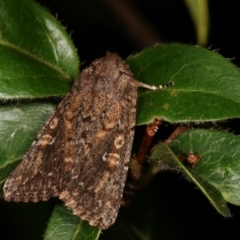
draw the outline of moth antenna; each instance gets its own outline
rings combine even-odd
[[[158,87],[159,89],[166,88],[170,87],[175,85],[174,81],[170,81],[170,82],[163,85],[159,85]]]
[[[141,82],[137,80],[132,76],[127,73],[123,72],[120,73],[128,76],[131,77],[131,81],[135,83],[138,87],[142,87],[147,89],[154,90],[166,88],[170,87],[174,85],[175,85],[174,82],[175,81],[171,81],[165,84],[157,86],[151,85],[146,84]]]
[[[168,88],[169,87],[174,86],[174,81],[172,81],[168,83],[162,85],[156,86],[146,84],[138,81],[134,79],[132,79],[138,82],[138,86],[141,87],[142,87],[153,90]]]

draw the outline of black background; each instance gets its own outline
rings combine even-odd
[[[116,13],[106,4],[104,0],[96,0],[80,1],[70,0],[66,1],[50,0],[40,0],[39,3],[44,6],[66,26],[68,32],[71,33],[74,43],[77,48],[82,61],[91,61],[98,57],[103,56],[107,50],[119,53],[124,58],[147,47],[139,44],[142,41],[131,38],[127,31],[122,20],[118,18]],[[123,2],[128,2],[133,9],[155,30],[154,33],[162,43],[175,42],[190,44],[196,44],[195,34],[193,24],[187,9],[183,1],[175,0],[123,0]],[[210,20],[210,30],[208,47],[214,50],[219,48],[219,52],[226,58],[235,58],[234,63],[240,65],[240,50],[239,46],[240,34],[238,30],[240,20],[238,3],[233,1],[227,3],[222,0],[209,0]]]

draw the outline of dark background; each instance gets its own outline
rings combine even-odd
[[[74,42],[77,48],[82,61],[91,61],[98,57],[104,55],[107,50],[119,53],[124,58],[142,49],[153,45],[158,42],[162,43],[175,42],[190,44],[196,44],[194,27],[187,9],[183,1],[175,0],[116,0],[112,1],[106,0],[94,0],[82,1],[70,0],[66,1],[52,0],[40,0],[39,3],[44,6],[55,16],[61,21],[71,35]],[[238,2],[231,1],[227,3],[222,0],[209,0],[210,20],[209,47],[214,50],[219,48],[219,52],[226,58],[236,58],[235,63],[240,65],[240,52],[239,41],[240,39],[239,24],[240,19]],[[131,17],[138,16],[141,20],[140,25],[146,25],[144,34],[138,36],[133,33],[133,20],[126,22],[130,14]],[[129,14],[123,13],[123,10],[119,10],[121,6],[117,6],[115,11],[115,5],[108,2],[125,2],[126,7],[130,12]]]
[[[61,21],[71,35],[80,57],[81,63],[84,66],[88,64],[93,60],[104,55],[107,50],[117,53],[124,58],[145,48],[153,45],[158,42],[163,43],[176,42],[190,44],[196,44],[195,34],[193,24],[187,9],[183,1],[177,0],[130,0],[126,1],[120,0],[111,2],[125,2],[129,11],[130,8],[130,16],[137,14],[141,20],[147,26],[144,30],[142,36],[134,34],[129,28],[133,22],[125,23],[126,18],[118,16],[124,12],[115,9],[107,0],[89,0],[85,1],[69,0],[40,0],[39,3],[44,6],[55,16]],[[192,184],[188,182],[179,174],[166,172],[158,175],[154,178],[147,191],[150,203],[158,214],[164,216],[164,221],[156,223],[155,231],[160,233],[154,234],[151,239],[165,239],[169,240],[182,239],[211,239],[223,238],[232,239],[239,236],[240,218],[240,207],[229,205],[233,216],[232,218],[226,219],[218,214],[199,190]],[[206,47],[213,50],[218,49],[218,52],[227,58],[231,58],[234,64],[240,67],[240,34],[239,27],[240,21],[239,6],[238,1],[209,0],[210,20],[209,42]],[[29,231],[35,231],[33,226],[30,219],[29,224]],[[159,210],[156,206],[163,206],[167,211]],[[10,234],[5,236],[5,239],[12,239]],[[12,205],[12,211],[16,211],[16,206]],[[11,230],[10,225],[5,225],[6,229]],[[21,210],[20,214],[24,214],[25,210]],[[42,209],[49,209],[49,206]],[[120,9],[119,5],[116,9]]]

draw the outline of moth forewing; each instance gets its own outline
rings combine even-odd
[[[128,169],[134,131],[136,110],[137,88],[144,87],[152,89],[156,88],[134,80],[128,68],[117,54],[109,53],[104,57],[96,60],[81,73],[80,77],[74,84],[71,90],[62,101],[41,131],[21,163],[11,174],[4,185],[4,198],[8,201],[34,201],[47,200],[53,196],[59,196],[74,213],[94,226],[105,229],[113,224],[118,212]]]

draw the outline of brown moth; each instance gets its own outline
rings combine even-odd
[[[156,87],[144,84],[133,79],[132,74],[117,54],[108,53],[105,57],[95,60],[90,66],[83,70],[79,78],[74,84],[71,90],[60,103],[41,131],[18,167],[11,173],[4,186],[4,198],[8,201],[17,201],[30,202],[45,201],[52,197],[57,196],[64,201],[66,206],[72,210],[74,214],[88,221],[90,225],[96,226],[102,229],[106,229],[114,223],[118,212],[128,169],[134,131],[136,110],[137,88],[143,87],[155,90]]]

